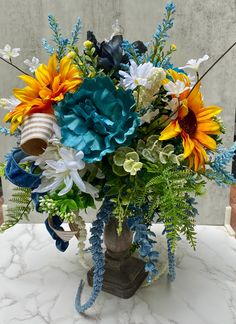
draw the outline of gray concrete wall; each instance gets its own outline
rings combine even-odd
[[[17,59],[18,64],[23,67],[23,60],[34,55],[39,57],[41,61],[47,60],[47,56],[41,45],[41,37],[50,37],[47,21],[47,14],[51,13],[57,16],[65,32],[69,32],[78,15],[82,18],[84,27],[81,38],[81,43],[85,38],[86,30],[93,29],[100,40],[109,36],[111,32],[110,28],[115,19],[119,18],[121,24],[124,28],[125,37],[131,40],[141,39],[147,42],[155,29],[157,22],[161,22],[165,1],[163,0],[43,0],[0,0],[0,49],[8,42],[13,46],[22,48],[21,57]],[[190,58],[198,58],[207,53],[211,58],[206,67],[212,62],[232,43],[236,40],[236,2],[232,0],[187,0],[176,0],[177,9],[174,28],[171,33],[171,41],[177,45],[177,51],[173,59],[175,64],[181,66]],[[236,98],[235,76],[236,48],[204,79],[203,84],[204,88],[205,102],[209,104],[222,105],[224,109],[222,116],[227,128],[227,133],[224,144],[231,145],[233,137],[234,117]],[[200,214],[198,222],[204,224],[223,224],[225,207],[228,203],[228,190],[219,188],[211,183],[207,195],[199,201],[199,210]],[[21,85],[20,81],[16,78],[18,74],[14,69],[0,62],[0,97],[9,96],[12,87]],[[8,152],[14,141],[2,137],[0,143],[1,150],[0,159],[2,160],[5,153]],[[4,180],[4,193],[7,201],[10,191],[10,187]]]

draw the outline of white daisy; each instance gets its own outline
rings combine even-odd
[[[151,84],[149,80],[156,71],[157,68],[154,67],[152,63],[150,63],[150,62],[138,65],[135,61],[131,60],[130,63],[131,63],[129,73],[128,73],[124,71],[119,71],[119,75],[122,77],[121,82],[121,83],[126,89],[130,89],[133,90],[138,86],[142,86],[148,88],[150,88]]]
[[[0,56],[1,56],[6,60],[11,60],[9,59],[14,58],[20,55],[19,52],[20,52],[20,48],[15,48],[11,49],[11,46],[8,44],[6,44],[4,48],[5,49],[0,49]]]

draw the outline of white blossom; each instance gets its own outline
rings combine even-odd
[[[172,98],[171,100],[167,102],[167,106],[165,108],[169,110],[171,110],[171,119],[174,120],[176,119],[178,115],[179,101],[177,98]]]
[[[4,48],[5,49],[0,49],[0,56],[1,56],[6,60],[11,60],[9,59],[17,57],[21,54],[19,54],[20,50],[20,48],[12,48],[11,50],[11,46],[8,44],[6,44]]]
[[[39,59],[35,57],[33,57],[31,61],[28,59],[27,58],[24,62],[25,66],[26,64],[29,68],[30,72],[34,73],[39,66],[40,66]]]
[[[198,71],[201,64],[202,63],[205,61],[206,61],[210,58],[209,57],[206,53],[202,58],[196,59],[191,59],[187,62],[185,66],[179,68],[182,69],[190,69],[196,72]]]
[[[88,193],[93,196],[96,196],[98,190],[90,184],[83,181],[79,172],[85,168],[85,162],[83,161],[84,153],[81,151],[77,151],[68,148],[62,147],[63,148],[58,148],[59,160],[53,150],[46,153],[43,157],[43,159],[41,155],[41,160],[36,160],[36,164],[39,164],[43,171],[41,178],[41,184],[33,192],[43,193],[49,191],[53,192],[60,187],[62,187],[58,194],[58,195],[62,196],[69,192],[74,184],[83,192]],[[54,159],[43,160],[49,154],[53,154]]]
[[[180,95],[180,94],[189,89],[189,87],[186,87],[184,82],[177,80],[178,81],[174,82],[171,81],[166,84],[164,84],[164,88],[167,92],[167,95],[173,95],[178,98]]]
[[[1,98],[0,101],[0,107],[7,110],[12,111],[16,106],[20,104],[20,101],[16,98],[13,96],[9,97],[11,98]]]
[[[128,73],[124,71],[119,71],[119,75],[122,77],[121,81],[121,85],[123,85],[126,89],[130,89],[133,90],[138,86],[142,86],[146,88],[150,88],[151,84],[150,79],[157,70],[158,69],[154,67],[152,63],[150,63],[150,62],[138,65],[135,61],[131,60],[130,63],[130,69],[129,73]]]

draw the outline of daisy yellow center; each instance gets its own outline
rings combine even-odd
[[[182,129],[190,136],[193,136],[195,134],[197,127],[197,120],[195,115],[193,111],[189,109],[188,114],[181,120],[179,120],[179,124]]]

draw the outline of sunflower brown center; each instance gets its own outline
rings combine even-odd
[[[195,115],[193,111],[189,109],[188,114],[181,120],[179,120],[179,124],[182,129],[188,134],[191,136],[193,136],[195,134],[197,127],[197,120]]]

